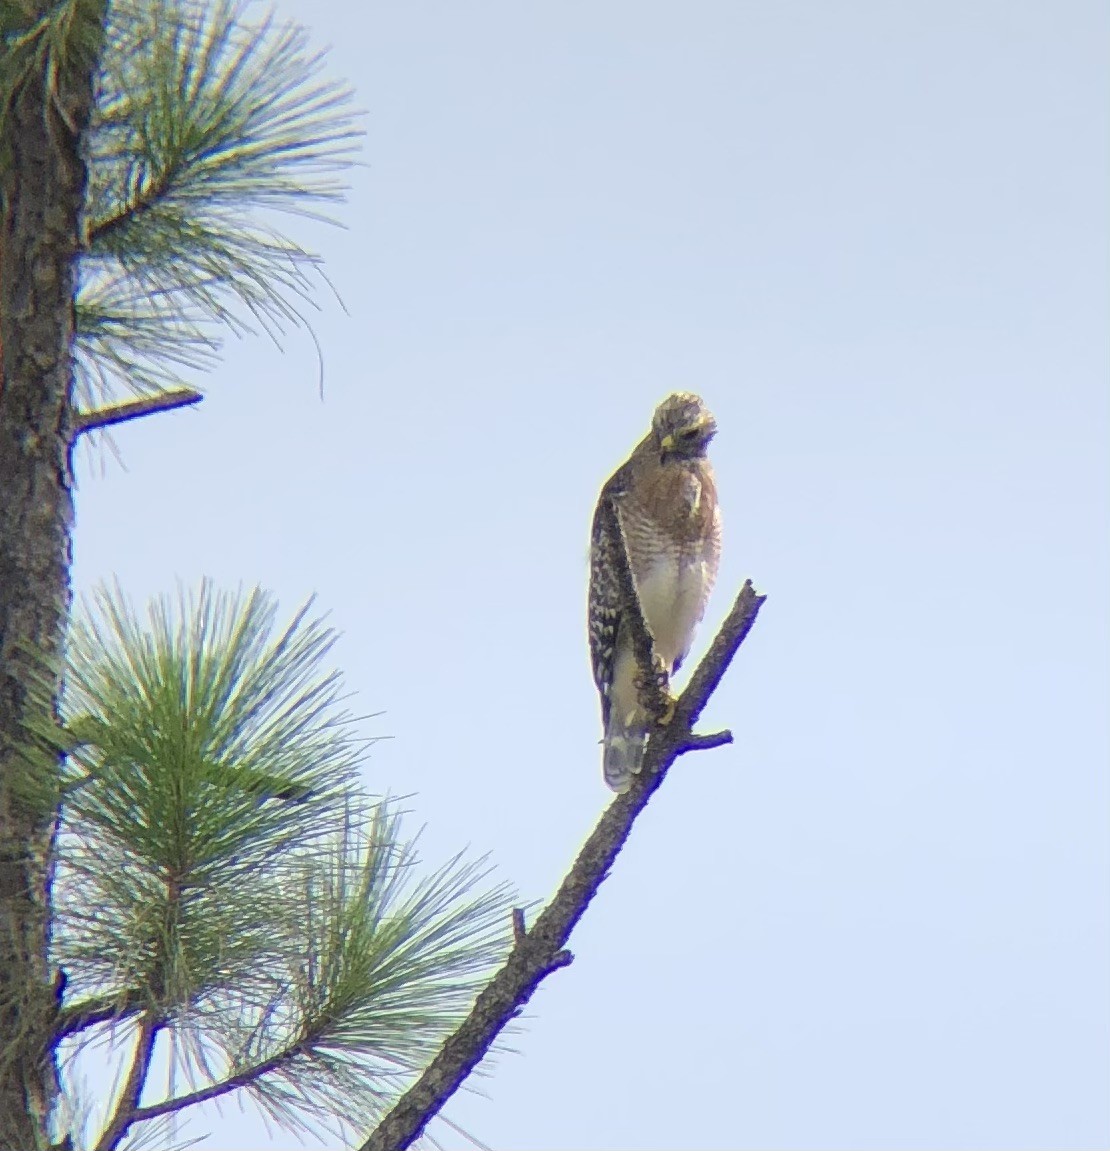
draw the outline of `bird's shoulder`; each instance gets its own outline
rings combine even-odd
[[[606,481],[602,486],[594,512],[591,535],[595,545],[608,534],[609,519],[606,509],[611,505],[618,509],[635,482],[635,473],[634,460],[630,456]]]

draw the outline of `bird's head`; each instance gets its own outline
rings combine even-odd
[[[709,443],[717,431],[716,421],[700,397],[691,393],[677,392],[667,397],[656,409],[652,423],[652,435],[662,457],[693,458],[704,457]]]

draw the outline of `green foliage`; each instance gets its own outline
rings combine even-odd
[[[288,968],[285,992],[253,1021],[241,1016],[238,1035],[226,1033],[224,1054],[232,1074],[274,1061],[274,1071],[253,1081],[248,1089],[278,1122],[311,1130],[310,1122],[337,1130],[336,1117],[377,1118],[390,1107],[411,1076],[428,1062],[459,1021],[506,952],[512,893],[504,886],[485,888],[490,871],[482,860],[466,862],[460,855],[431,874],[421,875],[413,844],[402,841],[399,812],[383,803],[366,826],[350,825],[330,843],[331,851],[306,860],[299,889],[301,937]]]
[[[63,777],[65,819],[59,845],[59,957],[75,988],[140,989],[161,1012],[187,1004],[206,987],[248,975],[269,920],[251,884],[270,885],[283,855],[313,846],[344,812],[361,750],[348,717],[336,707],[337,678],[317,670],[334,637],[301,611],[286,629],[271,640],[274,606],[257,590],[245,599],[216,594],[207,584],[191,602],[156,601],[141,622],[117,592],[97,596],[98,611],[77,622],[70,635],[65,706],[72,745]]]
[[[76,307],[78,381],[85,404],[121,389],[147,395],[213,365],[222,330],[240,334],[260,328],[272,336],[303,323],[323,276],[319,256],[278,227],[282,214],[331,221],[326,211],[344,198],[343,172],[350,166],[360,134],[347,87],[323,78],[323,54],[310,49],[305,29],[269,15],[248,19],[248,4],[233,0],[62,0],[54,3],[0,2],[0,125],[21,85],[40,82],[54,91],[60,71],[98,60],[94,108],[85,143],[89,174]]]
[[[284,629],[274,629],[274,604],[258,590],[244,596],[218,594],[206,583],[195,596],[158,600],[141,619],[117,590],[102,591],[71,631],[65,699],[63,801],[55,892],[55,956],[68,975],[66,1003],[115,1003],[120,1018],[111,1026],[124,1035],[134,1014],[145,1012],[200,1091],[216,1083],[252,1093],[274,1117],[309,1130],[348,1114],[368,1123],[394,1099],[400,1083],[428,1059],[459,1019],[507,947],[511,900],[505,886],[488,886],[486,865],[457,858],[430,874],[421,872],[393,804],[373,801],[358,787],[365,747],[341,702],[338,676],[321,668],[335,635],[303,608]]]
[[[90,68],[101,45],[106,0],[60,0],[41,2],[30,0],[5,0],[0,7],[0,137],[14,94],[26,83],[43,83],[52,97],[56,96],[59,73]],[[61,101],[55,100],[55,110],[65,117]],[[8,156],[0,154],[0,163],[6,162]]]
[[[359,136],[346,87],[321,78],[322,55],[309,50],[304,29],[269,17],[249,22],[245,5],[227,0],[111,0],[88,148],[87,247],[81,262],[77,312],[78,348],[86,390],[104,392],[118,385],[143,393],[180,379],[181,370],[210,367],[220,327],[241,333],[257,326],[273,335],[301,323],[322,275],[318,256],[276,227],[279,213],[328,219],[325,209],[343,199],[342,173],[349,164]]]

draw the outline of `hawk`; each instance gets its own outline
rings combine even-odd
[[[644,748],[653,720],[639,702],[638,684],[640,677],[626,620],[622,618],[620,587],[613,551],[623,545],[601,512],[605,501],[614,500],[641,611],[654,640],[656,660],[670,677],[688,653],[717,575],[720,554],[721,522],[713,473],[706,450],[717,429],[715,419],[697,395],[678,391],[665,399],[654,412],[651,430],[604,486],[593,518],[588,603],[588,631],[594,679],[600,693],[603,727],[603,776],[610,789],[625,792],[641,766]]]

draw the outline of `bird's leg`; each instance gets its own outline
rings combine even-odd
[[[677,698],[668,693],[663,706],[656,718],[656,723],[660,726],[666,726],[670,724],[674,717],[677,704]]]
[[[669,724],[674,716],[677,699],[671,692],[669,686],[669,670],[665,661],[658,652],[654,652],[651,676],[645,683],[644,677],[638,676],[636,680],[636,686],[643,705],[658,725],[665,726]]]

